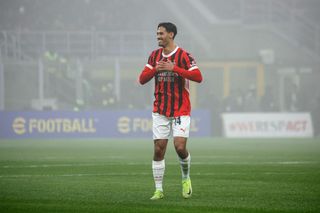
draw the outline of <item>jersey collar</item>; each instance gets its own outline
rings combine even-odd
[[[165,55],[163,51],[162,52],[162,56],[167,58],[171,56],[176,53],[179,47],[180,46],[176,46],[176,47],[173,51],[166,55]]]

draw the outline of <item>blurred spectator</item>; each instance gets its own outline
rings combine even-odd
[[[260,108],[262,111],[263,112],[272,112],[277,111],[276,102],[275,104],[274,94],[272,89],[270,85],[268,85],[265,90],[265,94],[262,97],[260,103]]]
[[[286,85],[285,91],[285,95],[286,109],[291,112],[299,111],[298,110],[298,94],[299,90],[298,85],[292,82],[288,82]]]
[[[92,102],[93,93],[91,85],[89,81],[90,76],[88,75],[91,73],[87,72],[83,72],[82,80],[81,84],[82,82],[83,98],[83,102],[85,109],[86,109],[90,108],[91,100]]]
[[[245,93],[244,104],[244,111],[247,112],[255,112],[259,111],[259,106],[256,94],[256,89],[255,85],[251,84],[246,94]]]
[[[198,94],[206,94],[207,92],[207,95],[198,95],[199,101],[199,108],[209,110],[211,114],[211,120],[212,128],[211,135],[214,136],[221,136],[222,131],[221,126],[222,126],[221,113],[223,112],[222,105],[220,100],[215,93],[212,87],[208,86],[199,87],[202,88],[202,93],[201,91],[200,93],[201,89]]]
[[[313,123],[314,130],[314,134],[316,137],[320,136],[320,94],[318,91],[318,94],[316,94],[314,99],[313,100],[311,104],[311,112]]]
[[[102,100],[102,106],[106,108],[111,108],[116,107],[116,99],[114,90],[114,86],[112,82],[108,82],[108,83],[101,86],[101,91],[103,95]]]
[[[230,95],[224,99],[224,104],[223,102],[224,107],[224,111],[227,112],[242,112],[243,110],[243,97],[242,93],[240,89],[236,89],[238,90],[231,90]]]
[[[147,108],[150,103],[148,100],[149,96],[145,93],[147,92],[141,91],[141,89],[140,85],[137,81],[129,79],[127,80],[122,80],[122,83],[121,81],[123,95],[120,97],[123,97],[121,102],[123,107],[130,109],[143,109]]]

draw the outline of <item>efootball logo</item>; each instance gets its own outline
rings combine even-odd
[[[26,126],[26,120],[22,117],[18,117],[14,119],[12,126],[13,130],[16,134],[21,135],[25,133],[26,131],[25,124]]]

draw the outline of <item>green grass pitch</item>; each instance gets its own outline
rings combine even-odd
[[[219,139],[211,138],[203,139],[191,138],[187,144],[192,157],[191,174],[193,186],[193,195],[191,199],[186,200],[181,197],[181,176],[178,161],[174,151],[172,141],[169,142],[166,157],[166,169],[164,181],[165,199],[158,201],[150,201],[154,188],[151,167],[153,148],[152,140],[105,139],[57,140],[0,140],[0,212],[133,212],[213,212],[226,213],[259,212],[263,213],[280,212],[290,213],[320,212],[320,141],[316,139],[232,139]]]

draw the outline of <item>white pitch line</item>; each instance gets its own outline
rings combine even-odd
[[[43,164],[21,165],[6,165],[0,166],[0,168],[4,169],[17,168],[39,168],[60,167],[86,167],[91,166],[89,167],[100,166],[112,166],[116,165],[121,166],[121,165],[128,166],[145,165],[149,165],[152,163],[150,162],[143,163],[139,162],[132,162],[126,163],[116,162],[113,162],[109,163],[90,163],[68,164]],[[192,162],[191,165],[287,165],[308,164],[320,164],[320,162],[318,161],[284,161],[256,162],[242,162],[226,161],[224,162]],[[180,163],[176,162],[166,162],[166,165],[177,165]]]
[[[84,163],[86,164],[43,164],[21,165],[6,165],[1,167],[4,168],[40,168],[57,167],[75,167],[92,166],[105,166],[106,164],[88,163]]]
[[[56,174],[58,175],[50,174],[40,174],[42,175],[34,174],[4,175],[0,175],[0,178],[37,178],[44,177],[42,178],[51,177],[76,177],[97,176],[143,176],[147,175],[151,177],[152,173],[141,172],[138,172],[134,173],[91,173],[85,174],[81,173],[65,174]],[[212,173],[214,172],[208,173],[198,173],[200,172],[191,174],[191,176],[214,176],[229,175],[227,176],[233,175],[237,175],[235,176],[242,175],[250,175],[251,172],[227,172],[219,173],[221,172]],[[254,174],[267,175],[302,175],[309,174],[311,173],[303,172],[259,172]]]
[[[153,175],[150,173],[94,173],[88,174],[77,173],[73,174],[68,174],[50,175],[45,175],[47,174],[39,175],[35,174],[35,175],[30,174],[12,175],[0,175],[0,178],[19,178],[44,177],[75,177],[92,176],[128,176],[145,175]]]

